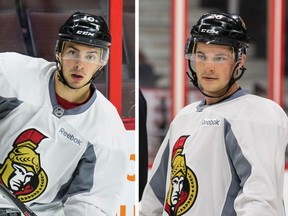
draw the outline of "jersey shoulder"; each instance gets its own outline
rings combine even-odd
[[[45,60],[40,58],[36,58],[24,55],[18,53],[8,52],[6,53],[0,53],[0,82],[2,87],[5,88],[5,91],[0,91],[2,96],[12,97],[16,97],[21,100],[25,100],[29,98],[36,96],[35,100],[40,93],[47,87],[49,78],[51,74],[56,68],[56,64]]]
[[[213,111],[220,112],[225,118],[237,120],[259,122],[273,124],[282,125],[283,127],[287,127],[287,116],[281,106],[272,100],[255,95],[251,94],[247,94],[230,101],[226,104],[222,104]]]

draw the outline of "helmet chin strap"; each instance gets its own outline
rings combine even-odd
[[[56,60],[57,69],[59,73],[57,74],[58,80],[59,81],[66,86],[67,86],[72,89],[77,89],[69,85],[65,78],[64,77],[62,69],[62,65],[60,61],[57,59]]]
[[[222,94],[218,96],[214,96],[206,94],[200,87],[198,81],[196,73],[192,68],[191,65],[191,60],[188,60],[188,63],[189,69],[191,73],[187,72],[186,73],[190,80],[193,84],[204,96],[212,98],[220,98],[224,96],[230,89],[234,83],[242,77],[246,69],[242,66],[239,70],[241,70],[240,75],[235,78],[234,79],[234,75],[238,66],[239,66],[240,62],[236,62],[238,63],[235,65],[231,75],[230,79],[228,83],[223,89],[227,88],[225,92]]]

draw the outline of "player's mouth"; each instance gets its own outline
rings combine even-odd
[[[202,79],[206,81],[213,81],[217,79],[218,78],[206,76],[203,76]]]
[[[81,80],[84,78],[82,75],[76,74],[71,74],[72,79],[76,81],[80,81]]]

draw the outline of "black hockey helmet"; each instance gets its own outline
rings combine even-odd
[[[109,33],[108,27],[103,17],[90,14],[86,13],[77,12],[72,14],[64,24],[64,25],[59,28],[58,38],[55,49],[56,52],[62,52],[62,46],[64,41],[69,41],[102,48],[107,51],[107,55],[109,55],[109,48],[111,44],[111,37]]]
[[[225,45],[233,47],[236,55],[236,60],[241,60],[242,53],[246,54],[249,43],[249,36],[244,22],[240,16],[235,14],[231,14],[220,12],[210,12],[208,13],[204,14],[192,28],[190,32],[190,36],[187,41],[185,50],[185,54],[186,58],[189,58],[189,53],[190,55],[193,51],[194,46],[197,42],[201,42],[214,44]]]

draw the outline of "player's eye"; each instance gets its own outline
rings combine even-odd
[[[195,57],[196,57],[196,61],[205,61],[206,59],[205,55],[200,53],[197,53]]]
[[[95,61],[97,59],[96,55],[90,55],[92,54],[88,55],[85,57],[87,61]]]
[[[78,57],[79,55],[77,51],[76,53],[76,51],[71,49],[71,50],[68,51],[68,56],[73,57]]]
[[[214,58],[214,61],[217,62],[224,62],[228,60],[227,56],[218,56]]]

